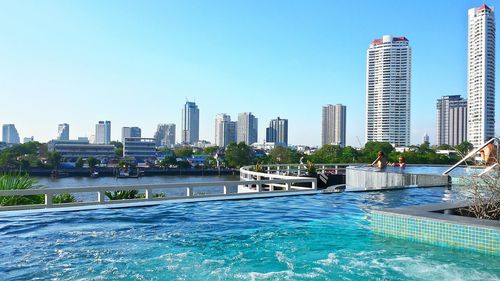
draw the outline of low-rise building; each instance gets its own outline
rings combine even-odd
[[[133,158],[137,162],[142,162],[148,160],[152,160],[152,161],[156,160],[156,145],[155,138],[145,138],[131,137],[129,138],[125,138],[123,145],[123,157],[128,158]]]
[[[70,160],[75,160],[79,158],[86,158],[93,157],[101,160],[104,159],[115,158],[115,147],[112,145],[94,144],[90,144],[88,138],[80,138],[77,140],[52,140],[48,142],[47,146],[49,152],[57,152],[64,158]]]

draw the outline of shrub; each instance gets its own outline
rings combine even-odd
[[[21,190],[28,189],[37,188],[37,181],[26,174],[16,173],[8,173],[6,174],[0,175],[0,190]],[[44,195],[18,195],[14,196],[0,196],[0,206],[28,205],[31,204],[44,204],[45,200]]]

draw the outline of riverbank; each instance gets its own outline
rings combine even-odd
[[[219,176],[232,175],[236,176],[240,174],[238,169],[220,169],[222,170],[214,169],[177,169],[149,168],[145,168],[140,170],[141,172],[141,176]],[[59,177],[90,177],[91,171],[89,168],[75,168],[73,169],[59,169]],[[25,172],[32,176],[43,177],[50,177],[52,174],[52,169],[42,168],[28,168],[20,171]],[[115,168],[109,167],[98,167],[94,169],[99,173],[99,177],[114,177],[116,173]],[[14,169],[10,169],[0,168],[0,172],[17,172],[20,170]]]

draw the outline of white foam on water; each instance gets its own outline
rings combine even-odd
[[[280,271],[263,273],[259,272],[251,272],[244,274],[238,274],[234,277],[244,280],[253,280],[251,281],[260,280],[296,280],[296,278],[309,279],[315,279],[321,276],[317,273],[312,272],[310,273],[296,273],[291,270],[287,270],[283,271]]]
[[[205,260],[203,260],[202,264],[204,265],[215,264],[222,265],[226,262],[223,260],[207,259]]]
[[[322,260],[319,260],[314,263],[324,265],[326,266],[331,265],[336,265],[340,262],[339,261],[337,258],[335,253],[329,253],[327,258]]]
[[[294,265],[290,259],[285,256],[283,252],[278,251],[277,253],[276,251],[276,256],[277,258],[280,263],[284,263],[286,264],[288,269],[293,271],[294,269]]]
[[[393,259],[385,259],[385,263],[387,267],[395,271],[399,272],[406,277],[418,280],[452,280],[456,281],[469,280],[476,280],[481,281],[485,280],[496,281],[500,281],[500,277],[472,268],[464,268],[453,263],[445,264],[427,260],[421,257],[414,258],[406,257],[398,257]]]

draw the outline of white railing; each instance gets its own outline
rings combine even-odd
[[[313,191],[317,189],[316,178],[304,178],[290,177],[286,178],[248,181],[249,180],[235,181],[203,182],[194,183],[194,182],[140,185],[114,186],[71,187],[63,188],[30,189],[18,190],[0,190],[0,196],[13,196],[44,195],[45,199],[44,204],[23,205],[9,206],[1,206],[0,211],[37,209],[67,207],[73,207],[95,205],[117,204],[137,202],[158,202],[176,199],[203,198],[233,196],[240,196],[252,194],[263,193],[295,192],[300,191]],[[86,193],[93,193],[97,194],[97,200],[55,204],[53,201],[54,196],[63,193],[77,194]],[[144,193],[144,198],[127,199],[119,200],[107,200],[105,192],[137,190]],[[155,191],[159,192],[170,189],[182,189],[184,188],[186,192],[186,196],[180,196],[155,197]],[[228,188],[233,186],[245,186],[249,188],[256,186],[255,191],[243,193],[230,193]],[[196,189],[207,187],[223,187],[220,193],[203,194],[195,193]],[[303,185],[296,185],[301,182]]]
[[[307,172],[306,164],[271,164],[269,165],[262,165],[262,172],[256,172],[251,170],[255,168],[255,166],[245,166],[240,169],[240,178],[243,180],[251,179],[257,177],[273,179],[281,179],[302,177],[306,176]],[[336,174],[341,174],[345,173],[346,167],[354,164],[314,164],[317,173]]]

